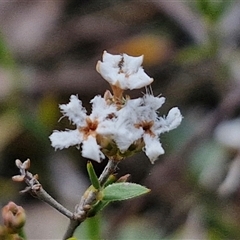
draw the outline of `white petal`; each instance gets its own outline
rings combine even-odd
[[[123,84],[127,84],[127,88],[131,90],[134,89],[138,89],[149,85],[153,82],[153,78],[150,78],[144,71],[141,67],[140,67],[137,73],[134,73],[129,76],[129,78],[125,78],[124,80],[126,82]]]
[[[139,98],[137,99],[133,99],[129,100],[126,102],[124,107],[117,112],[118,121],[118,125],[133,125],[135,124],[137,119],[138,119],[138,110],[140,103],[141,105],[142,100]]]
[[[97,143],[95,138],[92,136],[90,136],[86,139],[88,140],[84,140],[82,146],[82,156],[96,161],[99,162],[101,162],[102,161],[100,160],[105,158],[104,154],[100,151],[100,147]]]
[[[152,131],[153,129],[154,134],[158,135],[158,136],[163,133],[168,132],[178,127],[180,124],[183,118],[181,114],[179,109],[176,107],[170,110],[166,118],[161,117],[156,121],[155,122]]]
[[[125,152],[130,146],[132,144],[137,140],[140,139],[143,133],[143,130],[141,129],[137,129],[133,127],[130,129],[128,129],[123,127],[119,129],[118,130],[114,135],[114,140],[116,143],[121,152]]]
[[[137,72],[141,65],[143,61],[143,55],[138,57],[133,57],[126,54],[123,54],[123,71],[124,71],[129,75]]]
[[[49,137],[51,141],[51,145],[56,149],[60,149],[67,148],[70,146],[72,146],[80,144],[82,142],[82,138],[78,130],[71,130],[67,131],[54,131]]]
[[[86,109],[82,106],[82,102],[79,100],[77,96],[71,94],[70,101],[68,104],[64,104],[60,105],[60,109],[62,110],[63,115],[68,117],[70,121],[71,121],[78,126],[80,126],[85,122],[86,114]]]
[[[183,117],[182,116],[180,110],[176,107],[175,107],[171,109],[168,114],[166,120],[167,126],[168,124],[169,131],[176,128],[180,125],[181,122]]]
[[[91,100],[92,106],[92,112],[90,116],[91,119],[96,119],[96,118],[100,121],[101,121],[106,118],[109,114],[114,114],[112,113],[116,112],[116,106],[112,104],[110,104],[110,105],[106,103],[105,99],[100,96],[96,96]]]
[[[119,70],[118,68],[114,68],[108,63],[103,62],[99,61],[98,60],[97,66],[97,70],[105,80],[107,80],[110,84],[115,85],[117,81],[119,73],[118,74]]]
[[[143,98],[144,102],[144,104],[150,108],[153,108],[151,109],[156,110],[160,108],[165,102],[165,98],[163,97],[154,97],[153,95],[149,94],[145,94]]]
[[[109,63],[110,64],[116,67],[118,67],[118,65],[122,58],[122,55],[114,55],[110,54],[106,51],[104,51],[103,56],[103,62]]]
[[[115,117],[110,119],[107,119],[99,124],[97,131],[98,134],[108,137],[115,141],[118,147],[122,152],[126,151],[133,142],[141,138],[143,133],[143,129],[141,128],[136,128],[135,125],[138,119],[138,117],[135,111],[137,106],[139,105],[141,101],[138,101],[142,99],[136,99],[132,100],[128,100],[125,106],[121,109],[120,110],[115,112]]]
[[[153,162],[160,156],[158,155],[164,154],[164,149],[163,149],[161,144],[158,138],[156,137],[152,137],[148,134],[145,134],[143,138],[145,143],[145,146],[143,150],[144,150],[149,159],[150,159],[151,163],[155,163]]]

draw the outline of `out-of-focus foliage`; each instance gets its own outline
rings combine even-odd
[[[14,0],[0,2],[0,198],[0,202],[2,206],[11,200],[23,201],[27,211],[27,220],[26,227],[29,238],[61,238],[65,229],[61,219],[52,214],[27,195],[19,196],[18,191],[22,186],[12,183],[10,177],[18,173],[13,163],[17,157],[23,161],[30,157],[34,173],[38,173],[44,188],[73,210],[87,184],[86,179],[86,159],[81,159],[78,150],[73,148],[56,152],[51,148],[48,137],[54,129],[64,129],[68,123],[67,119],[58,120],[61,116],[57,105],[68,102],[70,94],[77,94],[89,109],[88,102],[97,94],[103,95],[108,86],[95,71],[96,62],[101,58],[103,50],[116,54],[123,52],[136,56],[145,54],[143,66],[148,75],[154,78],[152,88],[155,95],[162,94],[167,98],[166,103],[160,110],[161,115],[166,114],[171,106],[178,106],[184,116],[183,122],[179,128],[161,138],[166,153],[152,167],[143,154],[122,162],[119,166],[121,175],[131,173],[133,182],[138,182],[151,189],[151,194],[125,203],[116,203],[103,210],[103,238],[114,239],[191,239],[240,239],[239,224],[240,168],[239,151],[240,147],[229,147],[222,132],[228,135],[228,139],[234,138],[234,145],[237,146],[235,137],[238,127],[221,130],[222,123],[239,118],[240,108],[240,78],[239,63],[240,23],[239,19],[240,5],[238,1],[217,1],[207,0],[185,1],[79,1],[75,0],[53,1],[20,1]],[[105,161],[101,165],[93,164],[98,175],[102,170]],[[134,91],[134,95],[141,95],[144,90]],[[69,122],[68,128],[73,128]]]
[[[229,5],[230,3],[226,1],[222,0],[218,1],[206,0],[198,0],[193,3],[194,6],[195,4],[196,8],[203,17],[207,19],[206,20],[213,24],[217,22],[223,15],[226,9]]]
[[[6,68],[12,68],[12,70],[15,66],[15,62],[11,53],[9,49],[8,48],[7,44],[4,39],[2,35],[1,34],[0,43],[0,61],[1,67]]]

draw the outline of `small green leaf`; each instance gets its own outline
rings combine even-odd
[[[103,239],[101,237],[102,223],[102,219],[100,215],[97,215],[97,216],[90,218],[88,218],[86,222],[87,238],[78,238],[80,239],[97,240]]]
[[[138,184],[126,182],[123,182],[119,183],[115,183],[108,186],[102,191],[103,195],[103,201],[119,201],[128,199],[133,198],[147,193],[151,190],[139,184]]]
[[[92,163],[89,161],[87,164],[87,168],[88,174],[90,178],[90,180],[94,188],[98,190],[100,189],[100,184],[97,176],[93,167]]]

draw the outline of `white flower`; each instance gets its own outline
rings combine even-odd
[[[96,68],[96,70],[100,73],[102,77],[106,80],[112,85],[116,86],[124,90],[127,89],[138,89],[148,85],[152,83],[153,79],[148,76],[144,71],[141,65],[143,61],[143,56],[136,57],[128,56],[127,54],[117,55],[112,55],[104,51],[103,56],[103,61],[98,61]]]
[[[159,118],[157,110],[161,107],[165,100],[165,98],[161,97],[155,97],[152,95],[147,94],[140,98],[127,100],[127,101],[123,107],[115,113],[116,117],[109,122],[101,125],[102,128],[98,131],[102,134],[105,134],[115,141],[120,151],[123,153],[133,144],[141,144],[142,141],[144,142],[144,146],[143,150],[146,154],[152,163],[160,156],[158,155],[164,154],[164,151],[161,145],[159,137],[162,133],[167,132],[175,128],[180,124],[182,120],[182,116],[178,108],[172,108],[169,112],[166,118],[160,117]],[[138,140],[142,140],[139,142]]]
[[[135,108],[137,122],[134,123],[135,127],[143,130],[142,136],[145,146],[143,149],[148,157],[152,163],[157,159],[159,155],[164,154],[164,150],[161,145],[159,137],[162,133],[167,132],[176,128],[180,124],[182,120],[182,116],[178,108],[172,108],[169,112],[166,118],[158,117],[157,110],[161,107],[165,100],[165,98],[161,97],[155,97],[151,95],[147,94],[143,97],[142,104]],[[131,114],[133,115],[134,110]]]
[[[82,103],[76,96],[72,95],[70,98],[70,102],[67,104],[60,105],[63,115],[68,117],[71,122],[76,125],[77,128],[74,130],[58,131],[54,131],[49,137],[51,141],[52,145],[55,149],[60,149],[67,148],[70,146],[78,145],[82,144],[82,155],[87,158],[95,160],[99,162],[104,158],[103,154],[100,150],[101,147],[97,144],[96,135],[97,137],[97,129],[100,122],[109,114],[113,112],[115,108],[106,104],[104,99],[99,96],[97,96],[91,101],[92,105],[92,112],[89,117],[86,113],[86,109],[82,107]]]

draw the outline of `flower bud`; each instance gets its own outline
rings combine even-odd
[[[121,177],[117,180],[117,183],[123,182],[127,182],[129,179],[131,175],[129,174],[127,174]]]
[[[18,168],[21,168],[22,164],[22,162],[18,159],[16,159],[15,163]]]
[[[22,167],[27,170],[28,169],[30,168],[30,159],[27,159],[27,160],[23,162]]]
[[[25,211],[24,210],[21,206],[17,206],[14,202],[10,202],[5,206],[3,207],[2,211],[2,215],[4,224],[12,233],[16,233],[24,226],[26,219]]]
[[[16,175],[12,177],[12,180],[17,182],[21,182],[24,181],[25,176],[23,175]]]

